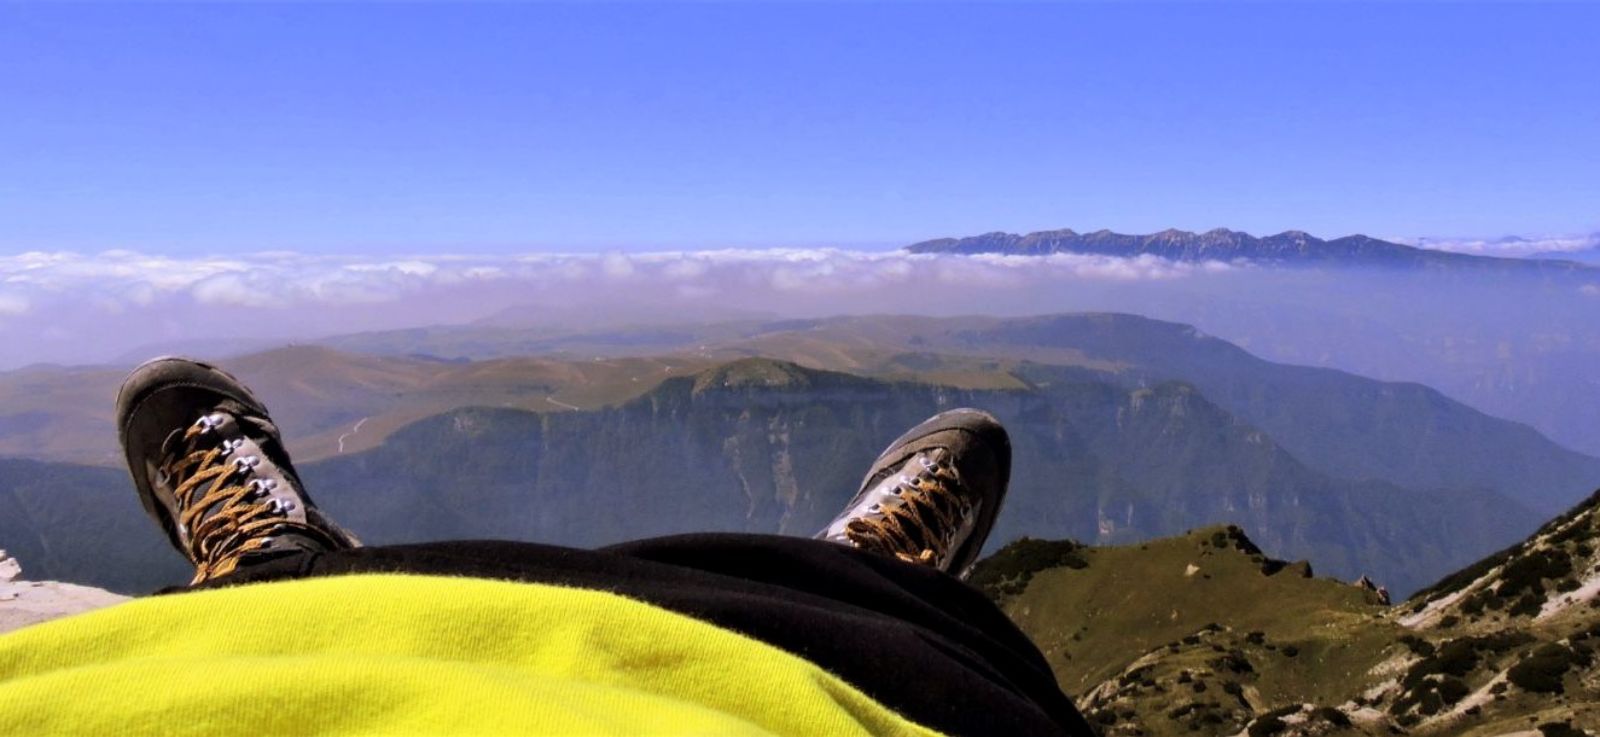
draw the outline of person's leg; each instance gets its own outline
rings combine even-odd
[[[136,369],[119,396],[118,423],[133,479],[147,510],[198,571],[190,590],[305,577],[384,572],[517,580],[613,591],[747,634],[815,662],[915,721],[955,734],[1091,734],[1057,687],[1041,655],[991,603],[944,572],[964,570],[978,554],[1004,494],[1010,451],[1003,430],[984,414],[969,411],[946,413],[912,430],[884,452],[843,514],[818,535],[829,542],[749,535],[693,535],[636,542],[596,551],[507,542],[457,542],[366,548],[319,512],[305,493],[264,406],[240,383],[212,366],[168,358]]]
[[[464,541],[369,547],[281,558],[252,566],[194,587],[206,588],[319,576],[382,573],[457,576],[521,581],[612,591],[736,631],[806,658],[912,720],[951,734],[1090,735],[1089,728],[1059,689],[1041,654],[999,609],[972,588],[935,569],[828,542],[766,535],[699,534],[644,540],[594,551],[503,541]]]
[[[691,571],[717,582],[736,580],[759,584],[761,595],[782,603],[768,611],[749,608],[742,592],[683,595],[668,590],[653,597],[653,602],[744,633],[795,652],[802,653],[885,703],[942,730],[957,734],[1033,734],[1022,727],[1041,714],[1059,734],[1093,734],[1071,702],[1060,690],[1049,665],[1033,643],[984,595],[943,572],[871,553],[802,539],[749,535],[692,535],[639,541],[606,550]],[[998,704],[1026,718],[1004,729],[996,719]],[[794,606],[804,601],[816,611]]]
[[[937,717],[940,728],[960,733],[1032,733],[1002,727],[993,720],[999,702],[1020,697],[1029,706],[1017,712],[1043,715],[1059,732],[1093,734],[1061,690],[1041,653],[990,600],[949,574],[965,578],[985,544],[1008,489],[1011,455],[1009,435],[993,417],[974,409],[943,412],[916,426],[889,445],[867,471],[857,493],[817,536],[832,546],[779,538],[703,535],[656,539],[615,546],[606,550],[711,575],[773,587],[775,597],[832,602],[825,617],[791,608],[768,613],[745,610],[738,595],[665,600],[661,603],[802,653],[857,684],[887,703],[903,705],[912,713]],[[867,622],[850,619],[866,612]]]

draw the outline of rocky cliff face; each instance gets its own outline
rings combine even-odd
[[[493,536],[589,547],[643,536],[698,531],[738,531],[809,535],[824,525],[856,490],[861,474],[887,441],[933,413],[963,405],[993,411],[1011,431],[1016,452],[1011,490],[993,538],[997,543],[1027,535],[1116,543],[1172,534],[1203,524],[1236,522],[1264,545],[1352,578],[1367,572],[1398,591],[1410,591],[1482,554],[1482,549],[1463,554],[1462,543],[1515,540],[1538,524],[1485,492],[1420,493],[1379,482],[1344,481],[1312,471],[1258,430],[1211,403],[1191,386],[1174,382],[1136,389],[1089,381],[1053,383],[1048,390],[961,390],[923,384],[879,381],[760,359],[733,363],[698,376],[671,379],[637,400],[603,411],[539,414],[499,409],[463,409],[403,429],[374,451],[306,466],[303,475],[321,505],[372,543]]]
[[[1384,706],[1405,725],[1440,734],[1488,735],[1524,729],[1529,724],[1569,724],[1600,730],[1600,666],[1595,657],[1600,640],[1600,498],[1600,493],[1549,523],[1525,541],[1460,572],[1423,591],[1393,613],[1392,619],[1407,631],[1400,638],[1405,647],[1393,669],[1394,676],[1371,689],[1369,701]]]
[[[0,634],[49,620],[118,603],[128,598],[99,589],[72,584],[46,581],[27,581],[22,579],[21,563],[0,549]]]

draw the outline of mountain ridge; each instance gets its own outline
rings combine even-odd
[[[1225,261],[1244,260],[1290,265],[1360,265],[1396,268],[1457,268],[1513,270],[1551,274],[1592,273],[1597,269],[1579,262],[1553,259],[1528,260],[1424,249],[1358,234],[1325,240],[1296,229],[1262,237],[1239,231],[1217,228],[1200,233],[1173,229],[1143,235],[1123,234],[1104,229],[1088,233],[1065,229],[1018,234],[997,231],[974,236],[928,240],[906,246],[904,250],[916,254],[986,254],[1041,255],[1071,253],[1129,257],[1148,255],[1179,261]]]

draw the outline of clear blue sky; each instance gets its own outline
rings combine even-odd
[[[647,248],[749,245],[896,245],[925,237],[1066,227],[1144,232],[1174,227],[1410,236],[1582,232],[1600,228],[1600,6],[1592,5],[818,5],[28,5],[0,4],[0,251],[126,248],[176,255],[266,249],[348,252]]]

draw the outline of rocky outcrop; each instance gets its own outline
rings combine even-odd
[[[20,562],[11,557],[4,550],[0,550],[0,583],[10,582],[20,578],[21,572]]]
[[[42,622],[119,603],[129,598],[95,588],[65,583],[46,581],[26,581],[21,578],[22,570],[21,563],[0,549],[0,634]]]
[[[1212,528],[1176,538],[1113,548],[1035,541],[1011,546],[979,564],[972,578],[983,586],[1041,647],[1060,681],[1106,737],[1156,737],[1181,734],[1208,737],[1344,737],[1404,734],[1418,737],[1569,737],[1600,734],[1600,624],[1600,491],[1547,524],[1531,537],[1441,580],[1396,606],[1389,606],[1385,590],[1364,576],[1354,584],[1284,575],[1236,528]]]

